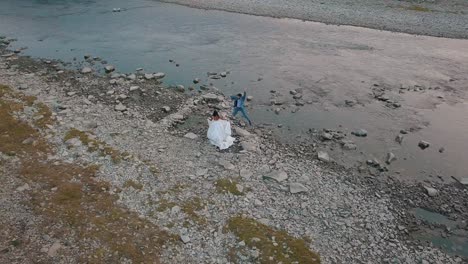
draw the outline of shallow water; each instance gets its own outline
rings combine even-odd
[[[256,98],[249,109],[254,122],[284,124],[284,128],[277,131],[285,141],[310,128],[329,128],[350,131],[360,128],[370,131],[368,138],[354,138],[359,148],[355,151],[331,151],[334,159],[349,165],[374,157],[383,161],[388,150],[394,152],[398,158],[389,168],[403,179],[435,179],[439,176],[446,181],[451,181],[450,176],[465,177],[468,159],[464,152],[468,147],[468,107],[465,102],[468,83],[468,41],[415,36],[351,27],[343,27],[286,19],[278,19],[196,9],[146,0],[59,1],[45,0],[0,0],[0,34],[19,39],[12,47],[29,47],[23,53],[36,57],[55,58],[70,62],[76,57],[75,66],[80,67],[84,53],[103,58],[122,72],[132,72],[141,66],[148,72],[167,72],[165,80],[168,84],[190,85],[192,79],[197,77],[212,83],[227,94],[245,90]],[[374,83],[385,84],[394,87],[418,85],[429,87],[440,86],[442,90],[399,94],[393,90],[391,95],[403,105],[398,109],[390,109],[370,97],[370,88]],[[293,89],[303,89],[304,101],[312,100],[313,104],[303,106],[297,113],[291,114],[294,101],[288,93]],[[269,103],[271,95],[269,90],[276,90],[285,101],[286,108],[278,115],[274,114]],[[400,129],[406,129],[420,125],[423,130],[407,135],[402,146],[393,141]],[[231,71],[227,78],[219,80],[206,80],[206,71]],[[344,99],[354,99],[362,104],[352,108],[343,107]],[[431,142],[431,147],[423,151],[416,146],[420,139]],[[122,8],[123,12],[113,13],[112,8]],[[176,67],[169,59],[175,60],[181,67]],[[437,152],[440,147],[447,149],[444,153]]]

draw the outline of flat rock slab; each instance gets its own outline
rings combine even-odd
[[[272,179],[278,182],[281,182],[287,179],[288,178],[288,174],[284,171],[273,171],[263,176],[263,179]]]
[[[292,194],[300,193],[305,192],[309,191],[308,190],[305,186],[300,183],[292,183],[289,185],[289,189]]]
[[[198,138],[198,135],[195,134],[191,132],[188,133],[183,136],[186,138],[188,138],[194,140]]]

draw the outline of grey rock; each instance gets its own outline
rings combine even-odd
[[[221,102],[220,98],[215,94],[211,93],[208,93],[202,96],[202,97],[206,102],[211,103],[217,103]]]
[[[104,68],[106,73],[110,73],[114,71],[115,71],[115,67],[111,65],[106,65],[108,66],[104,66],[106,67]]]
[[[290,183],[289,188],[290,192],[293,194],[304,192],[307,192],[308,190],[305,186],[300,183]]]
[[[250,179],[253,175],[253,173],[249,170],[242,168],[239,173],[240,176],[245,179]]]
[[[163,105],[162,110],[167,113],[171,111],[171,108],[168,106],[164,106]]]
[[[280,108],[277,108],[273,111],[277,114],[279,114],[281,110]]]
[[[29,183],[28,185],[27,183],[23,185],[18,187],[17,189],[16,187],[16,191],[22,192],[26,190],[30,190],[31,189],[29,185]]]
[[[218,161],[219,165],[223,167],[224,169],[229,170],[234,170],[235,168],[235,166],[233,164],[226,160],[222,159]]]
[[[176,205],[172,207],[171,210],[171,214],[173,215],[177,215],[181,210],[182,209],[178,206]]]
[[[346,143],[343,145],[343,149],[346,150],[355,150],[357,149],[357,145],[353,143]]]
[[[439,150],[439,153],[443,153],[445,150],[444,146],[443,148],[442,146]]]
[[[121,103],[117,104],[119,105],[116,105],[114,109],[117,111],[123,111],[127,110],[127,107],[125,106]]]
[[[247,98],[247,101],[252,101],[253,100],[253,96],[247,96],[246,100]]]
[[[330,162],[330,158],[328,153],[324,151],[318,151],[317,154],[318,159],[321,161],[326,162]]]
[[[191,240],[189,236],[187,235],[180,235],[180,237],[181,241],[185,244],[189,243]]]
[[[241,136],[242,137],[251,137],[252,135],[251,133],[246,130],[239,127],[234,127],[234,129],[237,135]]]
[[[139,86],[131,86],[129,90],[131,91],[135,91],[139,89]]]
[[[161,72],[160,72],[153,74],[153,77],[157,79],[161,79],[165,77],[166,74]]]
[[[395,140],[397,143],[402,144],[404,137],[404,136],[400,134],[396,136]]]
[[[293,97],[293,99],[301,99],[303,95],[299,93],[297,95],[296,93]]]
[[[395,155],[391,152],[389,152],[388,154],[387,152],[387,156],[386,163],[389,164],[390,164],[397,159]]]
[[[221,77],[225,78],[227,75],[227,73],[225,72],[221,72],[220,75]]]
[[[47,253],[49,257],[55,257],[57,255],[57,251],[63,246],[59,243],[61,242],[56,241],[56,243],[55,241],[49,249],[48,249]]]
[[[248,141],[243,141],[242,140],[241,145],[243,149],[244,150],[250,152],[257,152],[258,150],[258,143],[254,141],[250,140]]]
[[[285,171],[281,170],[275,170],[277,171],[273,171],[263,176],[263,179],[272,179],[278,182],[281,182],[287,179],[288,178],[288,174]]]
[[[198,135],[195,134],[191,132],[188,133],[183,136],[186,138],[188,138],[194,140],[198,138]]]
[[[464,177],[466,178],[461,178],[460,181],[460,183],[464,185],[468,185],[468,177]]]
[[[368,133],[367,131],[363,129],[358,129],[360,130],[353,131],[352,134],[358,137],[366,137]]]
[[[64,143],[69,147],[77,147],[82,145],[82,142],[77,138],[72,138],[68,140]]]
[[[126,77],[128,81],[129,80],[133,80],[131,81],[136,80],[136,75],[132,73],[133,74],[131,74]]]
[[[430,145],[430,143],[425,141],[423,141],[421,140],[418,144],[419,147],[423,150],[429,147]]]
[[[18,86],[18,89],[23,90],[24,90],[28,89],[28,85],[24,84],[22,84]]]
[[[296,95],[297,93],[297,91],[295,90],[291,90],[290,93],[292,95]]]
[[[154,75],[150,73],[146,73],[145,75],[144,73],[144,77],[147,81],[148,80],[154,79]]]
[[[200,81],[200,79],[199,78],[195,78],[193,81],[194,84],[198,84]]]
[[[433,197],[437,195],[438,194],[438,190],[437,190],[434,188],[428,186],[424,186],[425,189],[427,193],[430,197]]]
[[[330,133],[325,132],[321,134],[322,141],[323,140],[329,140],[333,139],[333,135]]]
[[[83,69],[82,67],[81,73],[83,74],[87,74],[92,72],[92,69],[89,67],[84,67]]]
[[[182,85],[177,85],[176,87],[176,91],[181,92],[185,92],[185,87]]]
[[[353,100],[345,100],[345,105],[351,107],[357,104],[356,103],[354,100]]]

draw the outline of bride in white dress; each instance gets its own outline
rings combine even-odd
[[[210,141],[210,143],[216,146],[221,150],[229,148],[234,143],[235,139],[231,135],[231,127],[230,122],[224,119],[219,115],[215,110],[212,116],[208,121],[209,127],[207,132],[207,136]]]

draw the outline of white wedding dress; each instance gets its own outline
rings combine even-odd
[[[208,123],[209,127],[207,132],[207,136],[210,141],[210,143],[220,148],[221,150],[229,148],[233,144],[235,139],[231,136],[231,129],[230,122],[221,119],[216,121],[212,120],[208,120]]]

